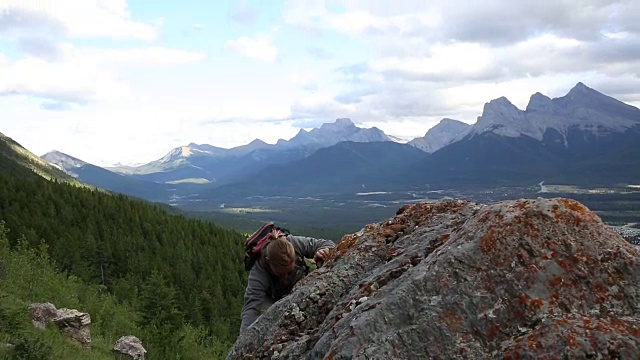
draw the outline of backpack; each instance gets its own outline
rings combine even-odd
[[[275,230],[279,230],[286,235],[290,235],[289,230],[277,226],[272,222],[265,223],[245,240],[245,253],[244,262],[246,271],[250,271],[255,263],[261,255],[261,252],[264,247],[269,241],[269,234]]]

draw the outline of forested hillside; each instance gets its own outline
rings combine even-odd
[[[49,179],[57,179],[79,184],[77,180],[68,175],[61,170],[56,168],[40,158],[26,150],[19,144],[12,139],[0,133],[0,174],[12,174],[30,178],[32,177],[39,176]]]
[[[113,295],[117,302],[136,317],[129,327],[135,326],[141,331],[139,335],[149,352],[147,359],[178,359],[181,342],[189,339],[187,333],[197,334],[198,341],[192,347],[226,349],[236,337],[246,274],[242,266],[242,235],[234,231],[222,229],[207,222],[170,214],[158,206],[128,198],[35,177],[14,176],[22,173],[9,172],[6,165],[0,175],[0,219],[6,223],[8,243],[13,250],[20,244],[21,248],[36,249],[46,243],[47,254],[57,271],[70,275],[79,283],[87,284],[89,291],[101,296]],[[55,301],[31,294],[19,300],[26,302]],[[77,293],[75,299],[89,295]],[[108,319],[97,320],[107,325]],[[76,306],[62,303],[57,306]]]

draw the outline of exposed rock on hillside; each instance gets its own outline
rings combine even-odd
[[[91,319],[89,314],[73,309],[68,309],[64,308],[58,309],[51,303],[35,303],[30,305],[30,312],[33,325],[40,329],[45,329],[47,322],[51,321],[64,333],[71,339],[86,347],[90,346],[91,341],[90,330]]]
[[[344,236],[325,265],[301,281],[290,295],[275,304],[239,338],[228,355],[227,359],[387,359],[572,358],[640,358],[640,249],[629,244],[580,203],[567,199],[539,199],[501,202],[490,206],[462,201],[448,201],[403,206],[389,221],[369,225],[356,234]]]
[[[118,339],[114,345],[113,350],[116,354],[132,359],[137,360],[144,360],[145,356],[147,352],[143,346],[141,340],[134,336],[123,336]]]

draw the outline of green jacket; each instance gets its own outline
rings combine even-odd
[[[275,302],[289,293],[295,284],[306,275],[304,258],[313,258],[317,251],[324,248],[331,248],[336,245],[330,240],[318,239],[307,237],[289,235],[287,238],[293,245],[297,255],[296,268],[285,278],[279,278],[272,273],[265,259],[264,252],[249,272],[248,282],[244,298],[244,303],[241,315],[242,320],[241,325],[241,331],[243,331],[252,324],[260,315],[263,312]]]

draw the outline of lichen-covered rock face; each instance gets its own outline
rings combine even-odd
[[[358,233],[344,236],[325,265],[298,283],[291,294],[276,303],[238,338],[226,359],[461,359],[484,358],[510,359],[615,358],[640,358],[640,250],[624,240],[584,206],[576,201],[560,198],[510,201],[489,205],[481,205],[463,201],[449,201],[408,205],[399,209],[395,217],[381,223],[368,225]]]

